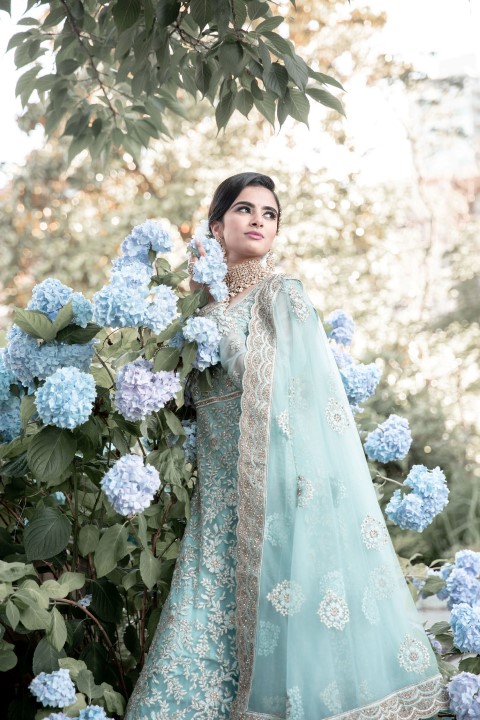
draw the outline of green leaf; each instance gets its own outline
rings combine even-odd
[[[165,418],[167,424],[172,433],[177,436],[185,436],[185,431],[183,427],[181,422],[175,413],[165,407],[162,412]]]
[[[32,30],[23,31],[15,34],[10,38],[7,47],[7,52],[16,47],[23,44],[26,39],[32,36]]]
[[[30,469],[37,480],[44,481],[62,475],[70,465],[75,455],[76,449],[76,442],[71,432],[66,429],[62,429],[52,426],[45,426],[31,441],[27,453],[27,459]]]
[[[50,625],[50,613],[44,609],[33,604],[21,611],[21,622],[27,630],[47,630]]]
[[[10,644],[5,643],[4,645],[9,647],[3,647],[1,642],[0,647],[0,671],[5,672],[11,669],[16,666],[17,662],[17,658],[13,650],[11,650],[14,646]]]
[[[60,667],[60,659],[66,658],[66,654],[64,650],[56,651],[45,637],[40,640],[35,649],[32,662],[33,673],[37,675],[41,672],[49,673],[59,669]]]
[[[75,682],[78,675],[82,670],[87,669],[87,665],[81,660],[77,660],[70,657],[66,657],[59,659],[58,664],[60,668],[64,668],[69,670],[70,675],[73,681]]]
[[[204,289],[199,289],[179,299],[178,306],[184,320],[185,320],[193,314],[197,308],[207,302],[207,295]]]
[[[64,572],[60,577],[58,581],[61,586],[67,588],[69,593],[76,590],[80,590],[84,586],[85,582],[85,576],[83,573],[73,572]]]
[[[103,696],[105,690],[100,685],[96,685],[92,672],[88,669],[84,669],[79,672],[75,682],[79,691],[85,694],[88,698],[90,703],[92,699],[97,699]]]
[[[313,98],[313,99],[327,107],[331,108],[338,111],[341,114],[345,116],[345,112],[342,103],[334,96],[330,93],[322,89],[313,87],[314,88],[307,88],[305,92]]]
[[[209,23],[212,17],[211,6],[210,0],[191,0],[189,7],[190,13],[193,19],[200,29],[201,30]]]
[[[309,102],[308,100],[302,92],[292,87],[289,91],[290,106],[289,104],[289,114],[297,120],[304,123],[308,126]]]
[[[0,11],[4,11],[8,13],[9,14],[11,14],[11,0],[0,0]]]
[[[67,639],[67,630],[65,620],[56,607],[54,607],[50,613],[51,619],[50,627],[48,628],[46,636],[53,648],[59,653],[63,648]]]
[[[289,55],[293,57],[294,54],[291,43],[276,33],[269,31],[263,32],[264,42],[274,54],[283,59],[285,55]]]
[[[285,54],[284,61],[285,67],[290,77],[302,92],[304,92],[308,81],[308,67],[304,60],[297,55],[290,56]]]
[[[58,509],[49,507],[45,507],[37,511],[33,519],[25,529],[23,537],[26,554],[29,561],[33,560],[48,559],[56,555],[62,551],[67,547],[71,533],[71,524],[67,517]]]
[[[13,582],[26,576],[27,575],[37,575],[32,565],[28,565],[24,563],[16,562],[10,562],[0,561],[0,582]]]
[[[72,304],[69,300],[59,311],[53,322],[53,326],[56,334],[60,331],[67,327],[73,318],[73,313]]]
[[[472,657],[464,658],[460,661],[459,666],[459,670],[463,672],[469,672],[477,675],[480,674],[480,657],[478,654],[476,657]]]
[[[33,310],[16,309],[14,313],[14,323],[30,335],[38,339],[49,341],[53,340],[56,334],[52,323],[47,316],[39,311]]]
[[[246,20],[247,16],[247,12],[245,0],[231,0],[230,4],[232,11],[232,15],[234,23],[234,27],[237,29],[241,29]]]
[[[162,0],[162,2],[157,3],[157,20],[160,27],[166,27],[176,20],[180,11],[180,0]]]
[[[20,620],[20,613],[16,605],[10,600],[8,600],[5,607],[6,616],[13,630],[15,630]]]
[[[78,539],[78,545],[80,554],[84,557],[87,557],[89,553],[94,552],[98,545],[100,535],[98,527],[91,525],[86,525],[81,528]]]
[[[49,579],[42,583],[41,588],[42,592],[52,599],[61,599],[67,596],[69,592],[70,592],[68,588],[64,587],[58,582],[55,580]]]
[[[195,360],[198,344],[194,341],[185,344],[182,350],[181,354],[183,363],[180,375],[182,379],[190,372],[193,366],[193,361]]]
[[[315,71],[309,67],[308,69],[309,77],[323,84],[328,84],[336,87],[344,91],[345,90],[341,83],[334,78],[326,74]]]
[[[112,9],[112,13],[116,27],[121,32],[131,27],[139,18],[142,8],[140,0],[118,0],[114,7]]]
[[[284,97],[287,89],[288,81],[288,74],[284,66],[277,62],[273,62],[263,73],[263,80],[266,88],[282,98]]]
[[[250,92],[245,89],[241,89],[237,94],[235,100],[236,107],[246,118],[253,107],[253,98]]]
[[[34,395],[27,395],[22,398],[20,406],[20,417],[23,430],[25,430],[28,423],[35,413],[36,412],[35,397]]]
[[[26,105],[36,85],[36,77],[41,69],[41,65],[36,65],[21,75],[17,82],[15,90],[15,94],[16,96],[20,95],[22,105]]]
[[[106,575],[110,572],[117,566],[117,562],[127,555],[129,551],[127,540],[128,534],[124,525],[116,524],[107,529],[102,536],[95,552],[94,561],[97,572],[97,577],[102,577]]]
[[[136,658],[140,657],[141,649],[138,636],[136,629],[134,625],[128,625],[125,630],[123,638],[126,647],[131,654]]]
[[[180,357],[180,351],[178,348],[170,347],[165,347],[159,349],[155,356],[154,367],[155,372],[163,370],[173,370],[177,367]]]
[[[105,683],[102,683],[102,687],[104,690],[103,694],[108,712],[116,714],[123,717],[125,710],[125,700],[121,694]]]
[[[119,623],[121,618],[123,607],[123,600],[115,585],[104,578],[100,580],[92,582],[92,600],[91,607],[101,620],[108,622],[112,622]]]
[[[212,70],[208,62],[208,61],[202,59],[202,58],[199,54],[196,59],[196,63],[195,80],[196,86],[204,98],[210,86],[210,82],[212,77]]]
[[[223,95],[216,108],[215,113],[216,122],[218,130],[219,130],[226,126],[235,108],[235,96],[232,92],[228,92]]]
[[[233,75],[237,77],[242,68],[243,52],[242,46],[237,42],[233,42],[230,40],[222,43],[218,51],[218,56],[220,64],[224,73]]]
[[[247,4],[249,19],[254,20],[267,15],[269,11],[269,6],[267,2],[263,2],[259,0],[249,0],[248,5]]]
[[[275,95],[270,91],[268,91],[263,93],[261,101],[252,93],[254,100],[254,104],[257,109],[267,120],[274,128],[275,124]]]
[[[275,30],[278,26],[282,24],[285,20],[283,16],[273,16],[267,18],[261,22],[255,27],[254,32],[258,33],[262,33],[262,32]]]
[[[149,590],[151,590],[161,577],[161,563],[159,559],[155,558],[150,549],[143,549],[140,555],[140,573],[143,581]]]

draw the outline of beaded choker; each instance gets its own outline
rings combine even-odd
[[[275,271],[275,265],[273,255],[270,250],[264,258],[253,258],[242,262],[229,269],[224,280],[228,288],[228,294],[230,299],[246,289],[256,284],[261,280],[271,274]]]

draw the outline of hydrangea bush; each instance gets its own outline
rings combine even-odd
[[[94,295],[93,303],[53,278],[36,285],[26,310],[17,310],[6,348],[0,351],[0,462],[3,498],[0,532],[0,671],[10,672],[18,692],[9,709],[9,717],[36,720],[121,718],[151,641],[168,591],[196,480],[196,421],[188,387],[194,375],[203,390],[211,386],[210,367],[219,363],[219,332],[214,322],[196,313],[209,297],[205,290],[184,290],[186,263],[174,270],[163,255],[171,249],[171,239],[161,224],[150,220],[134,228],[121,245],[121,254],[113,263],[110,281]],[[437,593],[449,602],[453,623],[431,628],[433,646],[445,655],[479,653],[480,619],[478,614],[480,554],[464,549],[448,564],[427,570],[416,586],[425,595]],[[387,509],[387,516],[402,527],[421,531],[447,503],[448,492],[442,470],[413,466]],[[381,376],[377,365],[356,363],[349,352],[354,330],[353,319],[338,309],[326,319],[327,332],[352,410],[360,417],[363,405],[374,392]],[[399,461],[407,455],[412,440],[407,421],[393,414],[367,435],[364,448],[373,467]],[[194,279],[207,285],[214,299],[224,299],[226,268],[220,246],[200,224],[188,252],[198,254],[195,237],[200,238],[208,256],[197,261]],[[475,689],[479,656],[462,659],[457,676],[450,683],[453,710],[467,718],[477,704]],[[449,679],[456,670],[446,664],[440,666]]]

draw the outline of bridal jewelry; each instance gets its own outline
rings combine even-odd
[[[224,280],[228,288],[228,294],[230,299],[244,290],[256,284],[261,280],[271,274],[275,271],[275,264],[272,251],[268,251],[266,255],[261,258],[253,258],[240,263],[229,269]]]

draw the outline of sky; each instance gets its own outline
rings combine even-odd
[[[375,38],[381,50],[393,54],[400,54],[434,77],[446,74],[464,73],[480,77],[480,0],[368,0],[368,4],[375,9],[388,11],[388,20],[385,30]],[[410,170],[408,156],[402,152],[402,131],[393,109],[382,94],[373,88],[369,89],[368,102],[365,102],[365,87],[352,83],[348,90],[348,105],[347,132],[355,137],[355,143],[362,158],[366,179],[381,180],[389,167],[395,167],[396,177],[408,174]],[[0,186],[4,185],[13,164],[22,162],[30,149],[42,143],[42,135],[39,131],[28,136],[18,129],[14,117],[22,111],[19,101],[15,99],[15,85],[18,79],[13,60],[13,52],[5,53],[9,37],[24,28],[15,26],[26,4],[23,0],[16,0],[11,21],[5,12],[0,13],[0,76],[2,80],[2,111],[0,115]],[[366,3],[359,0],[351,0],[350,7],[363,7]],[[339,157],[331,164],[340,170]],[[308,153],[309,139],[302,143]],[[322,147],[323,158],[329,148]]]

